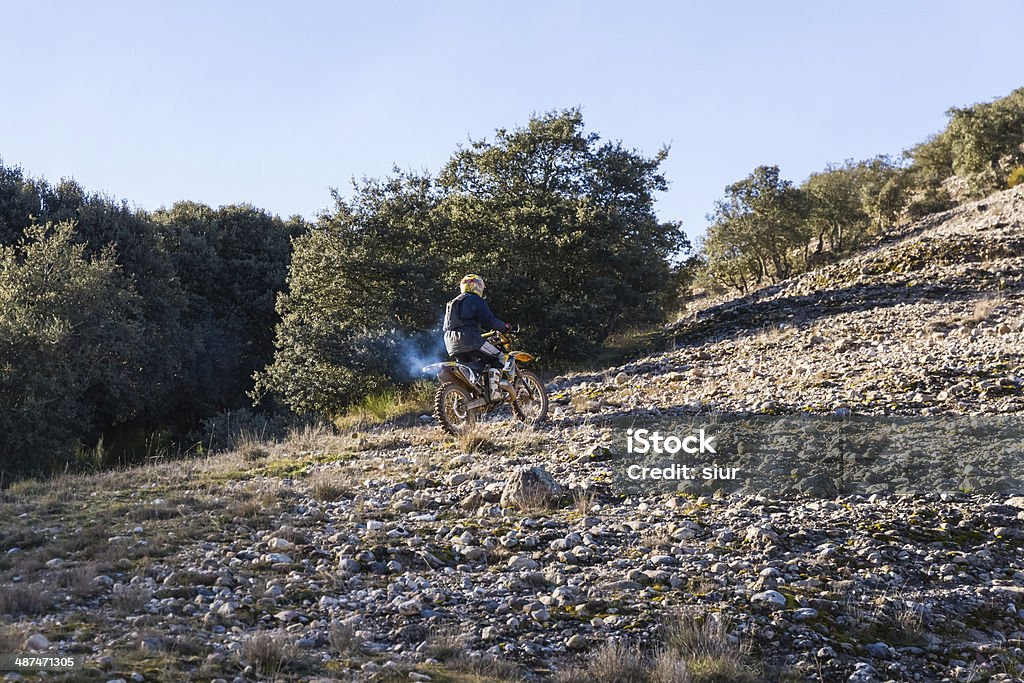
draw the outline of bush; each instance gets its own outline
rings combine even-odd
[[[248,205],[213,208],[187,201],[152,215],[101,195],[91,194],[71,179],[52,184],[26,178],[20,168],[0,165],[0,246],[4,263],[0,278],[0,447],[0,477],[61,467],[80,460],[83,467],[135,462],[155,446],[172,453],[198,431],[202,420],[223,411],[247,407],[253,372],[267,364],[272,354],[276,295],[284,286],[290,254],[290,238],[304,231],[302,220],[283,221]]]
[[[1024,165],[1018,166],[1012,169],[1008,175],[1007,180],[1007,187],[1012,188],[1024,182]]]
[[[971,196],[979,197],[1001,188],[1010,168],[1020,165],[1024,160],[1024,88],[1020,88],[1006,96],[990,102],[977,104],[963,108],[954,108],[949,111],[950,121],[947,131],[950,138],[953,170],[967,181]]]
[[[0,341],[0,417],[0,469],[18,474],[60,468],[71,456],[80,436],[95,432],[100,414],[124,421],[132,416],[131,397],[140,393],[138,369],[146,350],[139,297],[117,267],[110,253],[87,258],[84,246],[75,242],[74,227],[68,223],[27,228],[21,241],[14,247],[0,247]]]

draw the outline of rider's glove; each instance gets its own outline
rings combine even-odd
[[[519,330],[519,325],[517,324],[510,323],[506,323],[506,332],[518,332]]]

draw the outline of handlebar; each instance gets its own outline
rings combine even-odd
[[[486,339],[496,336],[500,338],[519,332],[519,325],[515,325],[513,328],[506,331],[500,330],[494,330],[483,333],[482,337]]]

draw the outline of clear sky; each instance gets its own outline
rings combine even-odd
[[[0,39],[5,67],[0,83],[0,158],[54,182],[63,176],[150,210],[185,198],[218,205],[246,201],[284,216],[298,213],[310,217],[331,204],[329,187],[347,192],[351,177],[384,175],[394,166],[437,171],[459,143],[526,122],[531,113],[580,105],[588,128],[651,155],[668,142],[672,150],[663,168],[672,186],[658,201],[660,218],[681,221],[691,236],[704,231],[705,217],[726,186],[761,164],[779,164],[785,177],[798,181],[832,161],[896,153],[942,128],[947,107],[992,99],[1024,85],[1020,37],[1024,8],[1021,1],[719,2],[251,2],[134,2],[1,2]]]

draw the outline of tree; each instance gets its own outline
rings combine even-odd
[[[287,292],[278,297],[277,310],[282,319],[277,328],[275,360],[257,378],[256,395],[274,391],[296,412],[334,415],[367,394],[394,382],[409,380],[411,369],[402,357],[411,348],[439,338],[440,309],[445,297],[443,273],[448,256],[442,254],[440,236],[448,231],[435,211],[436,199],[432,181],[427,175],[397,172],[391,178],[353,183],[353,199],[347,202],[335,191],[335,210],[324,214],[310,233],[295,240]]]
[[[0,247],[0,469],[9,473],[54,469],[67,461],[74,446],[86,435],[97,436],[100,414],[122,422],[133,417],[133,396],[138,394],[139,365],[145,356],[144,329],[141,302],[109,251],[89,257],[83,244],[76,242],[72,223],[28,227],[18,245]]]
[[[911,160],[910,171],[913,177],[915,186],[923,190],[928,189],[934,190],[940,188],[945,180],[954,174],[953,165],[953,154],[950,134],[947,130],[930,137],[923,142],[907,150],[904,155]]]
[[[304,228],[298,221],[286,222],[250,205],[223,206],[217,209],[195,202],[177,202],[169,209],[156,211],[153,216],[164,242],[185,300],[180,322],[183,345],[179,350],[182,366],[178,379],[178,393],[188,397],[188,403],[177,408],[184,415],[203,416],[243,406],[255,372],[265,366],[273,352],[274,328],[278,319],[275,310],[276,294],[284,289],[291,249],[291,237],[300,234]]]
[[[829,164],[824,171],[811,175],[801,188],[806,194],[808,202],[808,223],[819,253],[826,243],[835,255],[841,255],[857,249],[864,237],[889,227],[902,215],[910,189],[910,180],[906,171],[885,154],[860,161],[847,160],[843,165]]]
[[[68,419],[65,446],[70,449],[77,443],[94,444],[101,436],[114,457],[130,456],[130,449],[150,433],[168,431],[181,440],[207,417],[224,410],[246,406],[253,373],[265,366],[272,356],[276,293],[284,287],[290,253],[290,238],[306,229],[301,220],[284,221],[247,205],[216,208],[185,202],[152,215],[101,195],[89,193],[71,179],[54,184],[24,178],[20,168],[0,167],[0,242],[17,251],[27,229],[46,223],[75,225],[69,236],[61,235],[87,263],[112,264],[125,289],[131,290],[137,315],[135,331],[146,341],[132,349],[131,363],[121,366],[118,384],[96,384],[82,399],[82,419]],[[34,348],[19,328],[9,326],[0,331],[0,344],[7,348]],[[87,351],[79,348],[85,337],[72,335],[63,342],[68,358]],[[51,295],[53,305],[76,302],[77,290],[65,288]],[[94,307],[95,324],[115,326],[114,311]],[[31,272],[20,266],[11,270],[29,276]],[[68,462],[72,454],[68,450],[59,457]],[[29,245],[39,241],[34,233]]]
[[[13,244],[22,236],[24,229],[30,225],[32,216],[39,216],[41,209],[41,199],[38,184],[24,177],[22,169],[16,166],[12,167],[5,166],[0,157],[0,245]]]
[[[812,174],[802,187],[809,201],[809,227],[816,245],[814,254],[821,255],[827,246],[829,251],[836,255],[843,254],[851,242],[855,242],[870,224],[870,219],[865,210],[862,202],[860,177],[858,165],[848,160],[843,166],[828,165],[823,172]]]
[[[1019,88],[1007,96],[988,103],[980,103],[966,108],[952,108],[946,113],[951,117],[946,133],[949,139],[953,171],[967,181],[971,196],[979,197],[1004,187],[1010,170],[1024,162],[1024,88]]]
[[[674,258],[690,247],[679,224],[659,221],[654,210],[654,195],[668,187],[659,167],[667,156],[667,149],[647,158],[617,142],[602,142],[596,133],[587,133],[578,108],[533,117],[524,128],[498,130],[493,142],[481,139],[456,152],[438,177],[445,194],[439,208],[451,226],[448,242],[456,246],[448,273],[452,282],[461,272],[480,272],[487,277],[492,297],[501,303],[501,313],[525,324],[525,342],[550,357],[570,359],[583,357],[612,332],[662,319],[664,296],[671,290]]]
[[[85,256],[106,254],[113,260],[139,297],[147,342],[145,356],[133,371],[137,394],[123,397],[128,410],[113,411],[131,413],[139,423],[150,426],[165,425],[174,408],[195,394],[182,391],[177,381],[182,371],[182,360],[187,340],[180,326],[186,300],[165,241],[147,213],[131,209],[127,204],[102,195],[89,193],[73,180],[62,180],[54,185],[42,182],[35,183],[41,202],[37,219],[44,222],[75,224],[74,240],[82,245]],[[115,416],[111,413],[97,417],[99,424],[113,425]]]
[[[385,384],[408,380],[418,358],[440,353],[442,308],[464,273],[483,273],[498,314],[524,325],[523,343],[555,362],[580,358],[613,331],[661,319],[680,278],[680,265],[675,259],[689,246],[678,224],[657,221],[653,195],[667,186],[658,170],[666,152],[649,158],[586,132],[578,109],[534,116],[524,128],[497,131],[494,141],[478,140],[455,152],[436,180],[425,174],[395,172],[392,177],[355,183],[350,201],[335,194],[335,209],[323,215],[309,235],[296,239],[287,292],[279,297],[275,360],[258,378],[257,391],[278,393],[294,410],[332,415]]]
[[[719,273],[731,287],[738,283],[744,291],[751,283],[783,279],[796,272],[807,260],[811,239],[806,221],[808,205],[804,193],[789,181],[781,179],[778,166],[759,166],[746,178],[726,187],[726,196],[716,203],[715,213],[708,217],[711,222],[704,245],[711,273]]]

